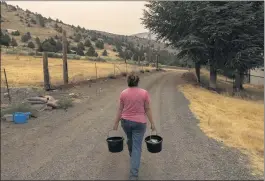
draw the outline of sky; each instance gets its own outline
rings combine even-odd
[[[50,17],[53,19],[58,19],[68,24],[78,25],[87,29],[103,31],[116,34],[125,35],[130,35],[138,33],[147,32],[147,31],[141,23],[140,17],[142,18],[145,1],[131,1],[127,2],[123,1],[77,1],[36,1],[9,1],[8,4],[17,5],[25,10],[27,9],[35,13],[36,12],[41,14],[46,17]]]

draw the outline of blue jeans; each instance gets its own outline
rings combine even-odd
[[[127,142],[130,158],[130,179],[137,178],[138,178],[138,174],[139,170],[141,157],[142,147],[142,143],[143,139],[146,129],[146,124],[142,123],[138,123],[133,121],[121,119],[121,125],[123,129],[127,136]]]

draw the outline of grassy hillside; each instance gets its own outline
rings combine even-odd
[[[148,40],[144,38],[140,38],[135,36],[126,36],[113,34],[94,30],[90,30],[83,28],[67,24],[57,19],[55,20],[50,18],[44,17],[40,14],[31,12],[28,10],[24,10],[17,6],[8,5],[4,2],[1,2],[1,27],[2,31],[6,29],[18,30],[20,34],[19,36],[14,36],[11,32],[7,32],[10,37],[15,39],[19,47],[27,48],[30,41],[35,45],[35,48],[28,48],[28,51],[34,51],[38,48],[38,43],[36,43],[36,38],[39,37],[41,44],[49,38],[53,38],[56,42],[61,41],[62,37],[62,30],[66,30],[67,39],[69,43],[69,50],[75,49],[76,51],[77,44],[81,42],[85,44],[85,40],[89,39],[92,45],[100,57],[104,49],[108,50],[108,55],[114,58],[119,56],[116,50],[118,46],[122,48],[123,53],[119,57],[129,59],[135,54],[134,60],[139,56],[143,57],[144,52],[147,52]],[[165,47],[165,45],[152,40],[150,43],[153,48],[157,50],[158,46],[161,50],[166,50],[166,52],[176,52],[173,50]],[[32,37],[27,41],[21,42],[22,36],[29,32]],[[102,40],[104,43],[104,48],[100,49],[95,46],[97,40]],[[88,47],[85,47],[84,52],[85,54],[88,50]],[[81,37],[76,40],[77,36]],[[57,52],[61,52],[60,48]]]

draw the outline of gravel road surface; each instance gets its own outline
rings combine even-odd
[[[28,124],[22,125],[16,125],[9,123],[1,123],[1,179],[26,179],[43,180],[50,179],[85,180],[90,179],[103,180],[127,180],[129,170],[129,158],[126,144],[122,153],[109,153],[105,139],[109,131],[112,127],[116,112],[119,94],[126,86],[125,78],[117,80],[111,80],[91,88],[87,86],[81,86],[72,90],[83,95],[80,102],[66,112],[62,110],[50,113],[37,119],[30,120]],[[188,108],[188,102],[180,91],[176,90],[177,85],[183,83],[180,77],[181,71],[168,71],[142,76],[140,86],[150,91],[154,118],[157,126],[158,132],[164,139],[162,153],[152,154],[148,152],[144,142],[139,179],[150,180],[177,180],[182,179],[189,180],[193,179],[200,180],[222,180],[226,179],[233,180],[242,180],[255,179],[250,173],[247,158],[236,150],[228,148],[212,139],[208,138],[198,127],[198,122]],[[119,132],[110,132],[110,135],[125,135],[119,127]],[[149,128],[145,134],[149,135]]]

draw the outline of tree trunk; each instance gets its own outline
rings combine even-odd
[[[217,79],[217,73],[216,68],[211,65],[210,66],[210,77],[209,88],[213,90],[216,90],[217,86],[216,87],[217,83],[216,85]]]
[[[199,62],[196,62],[195,64],[195,68],[197,80],[198,83],[200,83],[200,69],[201,67]]]
[[[157,54],[156,57],[156,69],[160,68],[158,66],[158,64],[159,58]]]
[[[244,77],[244,72],[241,72],[240,75],[240,82],[241,80],[240,84],[241,82],[240,86],[240,90],[241,90],[245,89],[243,87],[244,81],[245,75]]]
[[[235,76],[235,83],[234,88],[236,92],[238,92],[242,90],[243,90],[244,77],[244,73],[241,71],[237,70]]]
[[[236,70],[235,77],[235,83],[234,88],[236,92],[239,92],[241,89],[242,81],[241,76],[239,70]]]

